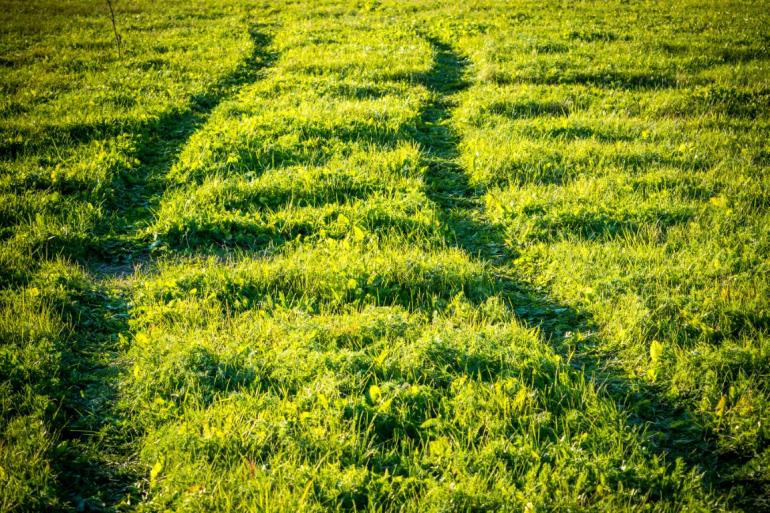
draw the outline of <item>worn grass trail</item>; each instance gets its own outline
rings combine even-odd
[[[538,329],[544,343],[549,344],[582,376],[586,376],[600,394],[609,398],[626,411],[628,427],[641,428],[645,439],[656,452],[672,461],[681,458],[690,469],[703,474],[707,484],[728,495],[734,483],[719,474],[717,469],[726,463],[719,461],[714,443],[715,435],[703,426],[696,413],[672,404],[647,383],[623,375],[621,370],[612,365],[612,354],[594,350],[602,343],[595,340],[596,324],[589,316],[550,298],[547,290],[527,282],[516,268],[516,254],[506,242],[502,227],[491,223],[484,211],[484,188],[470,186],[468,175],[460,161],[461,136],[452,126],[453,110],[457,109],[459,101],[458,94],[468,88],[467,57],[462,56],[447,43],[428,36],[434,52],[434,65],[422,78],[422,84],[432,93],[431,101],[423,107],[416,140],[426,151],[426,194],[438,207],[447,245],[461,248],[468,256],[488,266],[495,279],[494,294],[499,294],[526,325]],[[564,338],[576,333],[589,334],[577,345]]]
[[[253,49],[231,73],[221,78],[208,90],[193,96],[184,110],[173,110],[154,120],[150,124],[137,127],[135,151],[139,164],[131,173],[116,176],[112,186],[113,194],[107,193],[106,219],[102,229],[105,234],[97,239],[97,247],[89,248],[87,265],[94,266],[97,273],[105,276],[126,274],[132,271],[134,266],[146,261],[153,247],[152,240],[148,240],[147,228],[152,221],[166,187],[166,177],[177,159],[180,152],[193,134],[204,125],[217,106],[260,78],[260,74],[270,65],[275,56],[269,52],[270,37],[259,25],[249,26],[249,34]]]
[[[451,118],[468,83],[465,58],[438,37],[350,18],[348,31],[381,45],[355,59],[334,48],[348,43],[345,38],[327,40],[329,26],[305,26],[305,34],[283,27],[276,39],[283,46],[269,79],[232,100],[191,141],[174,169],[175,187],[165,195],[156,226],[170,257],[135,293],[134,345],[126,356],[131,371],[123,383],[131,418],[145,427],[138,453],[150,471],[148,508],[247,508],[254,504],[279,510],[516,510],[533,506],[632,510],[649,499],[662,511],[685,503],[703,511],[722,503],[702,485],[699,466],[667,461],[665,448],[654,446],[642,426],[634,425],[616,403],[623,393],[612,394],[587,378],[562,341],[569,332],[588,331],[586,319],[518,278],[501,232],[484,218],[481,191],[471,187],[459,158],[461,141]],[[350,80],[351,68],[388,92],[373,94],[359,85],[325,90],[318,85]],[[407,48],[410,68],[395,71],[375,59],[395,48]],[[386,171],[361,187],[373,175],[351,176],[360,154]],[[335,55],[318,65],[315,54]]]
[[[575,4],[570,10],[543,2],[367,2],[170,2],[162,8],[138,0],[125,6],[126,60],[115,60],[90,4],[72,0],[38,28],[33,6],[0,15],[9,24],[0,41],[13,51],[1,59],[0,146],[0,510],[340,512],[759,511],[768,506],[768,445],[767,244],[767,68],[770,57],[754,0],[721,5]],[[74,21],[86,27],[78,40],[61,36]]]
[[[208,90],[191,98],[187,109],[170,111],[148,125],[140,125],[131,136],[136,139],[135,152],[138,162],[131,174],[116,175],[105,204],[105,221],[83,254],[73,255],[91,274],[73,277],[70,287],[75,290],[61,314],[72,335],[60,349],[63,373],[58,378],[62,396],[53,398],[57,408],[49,428],[61,439],[51,455],[51,464],[57,476],[56,492],[62,505],[68,505],[78,511],[120,510],[138,502],[141,496],[142,470],[137,466],[135,440],[140,434],[118,407],[118,387],[122,371],[119,362],[129,343],[130,296],[132,287],[131,276],[141,267],[151,267],[152,240],[148,240],[146,229],[151,222],[165,187],[165,179],[185,144],[218,105],[258,79],[273,57],[268,51],[271,39],[256,26],[249,29],[253,50],[233,72],[223,77]]]

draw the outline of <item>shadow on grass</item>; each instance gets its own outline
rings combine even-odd
[[[78,261],[93,272],[96,279],[70,284],[68,302],[60,305],[63,319],[72,326],[73,337],[60,343],[62,365],[56,392],[57,411],[52,413],[52,429],[60,435],[60,442],[52,449],[51,462],[57,476],[57,494],[62,506],[78,511],[115,511],[138,501],[140,475],[133,466],[132,439],[137,435],[122,417],[116,405],[117,383],[120,370],[115,361],[124,348],[124,335],[128,333],[129,306],[122,290],[106,281],[129,274],[135,265],[149,254],[149,242],[136,234],[151,220],[152,213],[165,187],[165,177],[181,149],[190,137],[208,118],[215,107],[242,87],[259,79],[263,70],[276,57],[267,51],[271,38],[254,26],[250,31],[255,48],[233,73],[221,79],[208,91],[192,98],[186,110],[170,112],[153,122],[136,128],[139,165],[130,175],[118,175],[109,187],[105,221],[93,238],[82,242],[80,251],[69,255],[63,247],[61,253]]]
[[[243,87],[260,79],[264,71],[275,59],[275,54],[269,51],[270,38],[261,26],[253,26],[249,30],[254,47],[250,55],[230,74],[220,79],[207,91],[192,97],[186,109],[170,111],[159,118],[138,127],[133,131],[137,140],[135,157],[139,160],[139,165],[127,172],[116,175],[105,194],[104,221],[90,240],[83,244],[81,251],[70,256],[103,275],[120,275],[130,273],[136,263],[146,260],[149,255],[152,240],[140,233],[142,229],[151,223],[153,211],[157,208],[166,186],[165,178],[188,140],[207,120],[216,107]],[[57,248],[49,248],[48,253],[67,252],[67,244]]]
[[[460,138],[449,122],[455,102],[453,95],[466,88],[464,59],[448,44],[432,37],[425,36],[434,48],[435,58],[433,69],[423,77],[422,84],[432,92],[432,101],[422,110],[421,123],[414,137],[427,151],[429,168],[426,177],[426,193],[437,206],[447,242],[464,251],[472,258],[490,265],[496,278],[495,291],[506,300],[525,324],[539,328],[543,337],[565,357],[575,349],[572,366],[594,383],[600,394],[610,398],[627,416],[627,426],[643,429],[645,444],[666,459],[672,467],[677,458],[704,476],[704,485],[739,507],[763,504],[761,497],[763,484],[724,479],[724,465],[741,464],[739,456],[720,454],[715,443],[716,436],[708,430],[697,414],[665,399],[655,387],[643,381],[629,378],[611,365],[612,355],[603,350],[601,342],[590,334],[578,347],[568,338],[569,333],[593,333],[597,331],[590,316],[551,299],[547,291],[533,286],[520,278],[506,273],[502,264],[516,256],[506,244],[503,231],[483,219],[482,190],[471,186],[464,171],[458,164]],[[743,496],[735,492],[734,486],[741,486]]]
[[[131,463],[133,459],[129,445],[131,439],[130,426],[124,425],[114,405],[119,368],[113,363],[121,351],[122,335],[128,332],[128,308],[126,300],[119,293],[85,283],[69,284],[67,302],[59,305],[64,320],[72,326],[72,337],[61,342],[61,369],[56,389],[58,408],[52,417],[52,425],[59,434],[59,440],[52,452],[50,460],[57,478],[57,495],[62,506],[79,511],[111,511],[120,502],[138,496],[137,482],[139,477]]]
[[[82,510],[114,510],[125,497],[138,498],[138,475],[131,470],[131,432],[114,406],[115,384],[119,369],[111,363],[122,348],[120,334],[127,332],[128,306],[122,297],[101,287],[78,295],[77,315],[69,316],[78,334],[72,347],[63,351],[66,370],[62,376],[63,406],[57,418],[63,441],[54,455],[62,501]],[[404,137],[420,142],[427,154],[426,192],[437,207],[447,242],[492,268],[495,281],[491,292],[504,298],[525,323],[539,328],[545,338],[564,354],[571,349],[565,333],[594,332],[590,317],[548,298],[548,293],[504,272],[503,264],[513,257],[500,230],[482,219],[481,190],[471,187],[462,168],[457,164],[459,138],[448,123],[453,105],[453,94],[465,88],[463,59],[446,43],[429,38],[436,54],[432,71],[417,78],[432,94],[432,101],[422,109],[419,125]],[[120,277],[149,254],[149,242],[136,235],[149,221],[166,185],[165,177],[187,140],[206,120],[218,103],[259,76],[259,70],[274,57],[263,52],[268,39],[257,33],[255,52],[237,72],[220,83],[209,93],[193,99],[188,110],[173,113],[142,129],[139,146],[140,174],[120,177],[112,184],[115,199],[106,205],[109,215],[117,223],[93,245],[94,254],[83,261],[105,277]],[[589,375],[598,389],[628,413],[628,425],[645,429],[650,448],[672,460],[677,458],[706,475],[707,483],[727,489],[732,483],[720,483],[716,471],[721,463],[712,437],[696,415],[666,401],[651,385],[626,377],[608,367],[596,341],[588,337],[586,345],[577,348],[582,356],[573,360],[576,375]],[[208,370],[200,378],[213,398],[221,389],[220,375],[232,380],[238,386],[250,386],[256,378],[249,371],[222,361],[216,355],[201,350],[190,354],[189,366]],[[455,371],[475,374],[485,379],[501,372],[495,361],[460,353],[450,353],[446,362],[455,362]],[[398,296],[399,290],[387,301],[408,304],[412,298]],[[392,423],[381,427],[385,437],[390,436],[398,426]],[[466,294],[473,302],[482,302],[490,296]],[[382,134],[373,134],[372,145],[382,141]]]

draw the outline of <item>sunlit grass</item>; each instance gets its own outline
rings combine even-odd
[[[7,2],[0,15],[0,357],[0,510],[189,511],[760,511],[769,506],[770,460],[768,311],[770,66],[765,2],[570,5],[530,2],[455,4],[449,2],[179,3],[114,2],[125,53],[118,58],[105,6],[74,0],[58,4]]]

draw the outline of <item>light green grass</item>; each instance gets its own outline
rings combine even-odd
[[[65,2],[4,2],[0,20],[0,511],[762,511],[770,508],[770,342],[768,334],[770,39],[765,1],[692,3],[422,2],[114,2],[125,54],[118,58],[106,5],[74,0]]]

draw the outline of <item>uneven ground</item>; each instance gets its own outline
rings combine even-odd
[[[115,1],[123,55],[118,56],[106,5],[86,0],[1,1],[0,24],[0,511],[677,511],[770,511],[770,265],[770,5],[766,2],[394,2]]]

